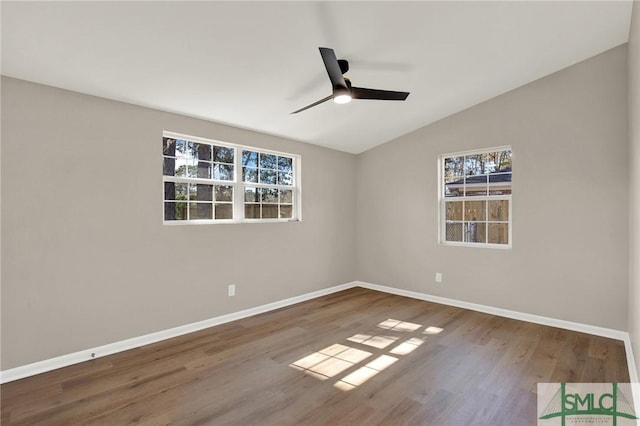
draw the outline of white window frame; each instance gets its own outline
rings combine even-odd
[[[301,184],[301,159],[300,155],[249,146],[167,131],[163,131],[162,137],[185,140],[191,142],[202,143],[234,149],[234,179],[230,181],[224,181],[209,179],[168,176],[162,175],[162,206],[161,210],[163,224],[171,226],[190,225],[255,223],[285,223],[302,221],[302,214],[301,201],[302,197]],[[165,203],[164,194],[164,183],[169,181],[183,183],[203,183],[217,185],[233,186],[233,219],[200,219],[178,220],[164,220]],[[293,185],[285,185],[254,183],[246,183],[242,181],[242,154],[243,150],[292,158]],[[292,218],[245,218],[245,201],[245,185],[252,187],[261,187],[292,190]],[[213,206],[215,210],[215,201]]]
[[[503,151],[512,151],[512,161],[514,157],[512,146],[508,145],[482,149],[463,151],[443,154],[438,157],[438,201],[439,205],[438,224],[438,241],[440,245],[454,246],[505,249],[511,249],[513,244],[513,236],[512,227],[513,219],[512,210],[513,204],[512,200],[513,188],[513,183],[511,183],[511,194],[478,196],[445,197],[445,158],[465,156]],[[503,221],[508,223],[508,243],[504,244],[461,241],[446,241],[446,203],[457,201],[490,201],[492,200],[509,200],[508,221]],[[486,218],[484,223],[490,223]]]

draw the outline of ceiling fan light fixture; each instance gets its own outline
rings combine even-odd
[[[334,87],[333,94],[333,99],[335,103],[340,104],[344,104],[350,102],[352,98],[352,94],[349,86],[338,85]],[[348,85],[349,83],[344,82]]]
[[[343,93],[341,94],[335,95],[333,99],[335,103],[340,104],[344,104],[349,103],[352,99],[351,95],[350,94]]]

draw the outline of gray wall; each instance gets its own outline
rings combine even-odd
[[[628,194],[638,194],[640,161],[638,110],[638,9],[636,5],[629,63],[630,74],[631,189],[627,156],[627,50],[622,46],[366,152],[358,157],[289,140],[7,78],[2,78],[2,249],[2,370],[287,298],[356,279],[471,302],[622,330],[629,328],[638,354],[638,264],[628,260],[628,245],[638,258],[638,197],[628,205]],[[163,227],[161,220],[160,138],[163,129],[303,155],[303,223]],[[511,144],[514,151],[513,250],[500,250],[442,246],[437,244],[437,157],[441,153]],[[226,286],[231,283],[238,285],[236,298],[226,297]],[[630,241],[626,231],[631,206],[633,235]],[[444,272],[444,283],[433,283],[434,272]],[[628,281],[630,285],[629,312],[627,317]]]
[[[633,5],[631,27],[628,48],[628,89],[630,158],[629,190],[630,202],[630,236],[629,257],[630,261],[629,298],[629,305],[628,328],[630,334],[637,370],[640,370],[640,223],[640,3],[636,1]]]
[[[358,156],[357,191],[357,277],[362,281],[528,313],[621,330],[627,330],[628,248],[627,76],[626,47],[621,46],[573,66],[413,132]],[[507,250],[445,246],[438,244],[437,161],[439,154],[511,144],[513,148],[513,249]],[[443,284],[434,284],[435,271],[444,273]]]
[[[355,280],[355,156],[302,143],[3,77],[2,82],[2,369],[9,368],[233,312]],[[187,226],[162,226],[161,139],[163,129],[172,131],[302,155],[303,222],[293,223]],[[237,297],[227,298],[227,284],[237,285]]]

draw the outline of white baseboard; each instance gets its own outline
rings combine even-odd
[[[519,312],[416,292],[364,282],[355,281],[309,293],[229,314],[177,327],[61,356],[6,370],[0,372],[0,383],[5,383],[82,362],[150,344],[222,324],[270,311],[354,287],[359,287],[436,303],[458,307],[504,317],[621,340],[625,342],[625,346],[631,382],[638,382],[638,373],[635,365],[628,333],[627,332]]]
[[[416,292],[364,282],[356,282],[357,286],[416,299],[467,309],[528,322],[561,328],[620,340],[624,340],[628,333],[622,331],[589,325],[547,317],[483,305]]]
[[[211,327],[284,307],[347,289],[357,286],[353,282],[327,288],[302,295],[244,310],[177,327],[148,334],[76,352],[37,362],[6,370],[0,372],[0,384],[9,382],[97,358],[154,343]]]
[[[628,333],[624,341],[628,367],[629,371],[630,381],[631,383],[635,383],[636,385],[631,387],[632,392],[633,404],[637,414],[640,409],[640,385],[639,381],[637,367],[636,369],[635,359],[629,334]],[[640,426],[640,419],[636,421],[636,425]]]
[[[634,383],[638,383],[640,382],[635,362],[636,358],[634,356],[630,336],[627,332],[627,335],[624,340],[627,359],[627,362],[629,366],[629,371],[630,381]],[[636,407],[640,408],[640,399],[636,401]]]
[[[549,326],[620,340],[624,341],[628,368],[629,372],[630,382],[634,383],[638,383],[638,375],[630,341],[630,337],[628,332],[568,321],[494,307],[451,299],[390,287],[358,281],[355,285],[365,288],[426,301],[463,308],[490,314],[519,320]],[[636,407],[640,407],[640,402],[636,401]]]

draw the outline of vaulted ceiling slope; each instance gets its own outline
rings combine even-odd
[[[626,42],[630,25],[631,1],[377,2],[2,2],[2,74],[71,90],[219,122],[354,153],[358,153]],[[296,115],[289,113],[330,94],[331,87],[318,50],[319,46],[334,48],[338,58],[349,59],[351,69],[347,74],[357,86],[412,92],[405,103],[358,100],[341,106],[330,101]]]

